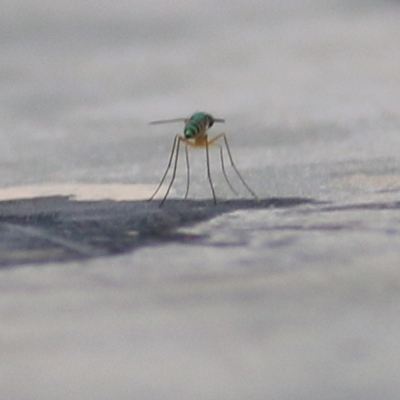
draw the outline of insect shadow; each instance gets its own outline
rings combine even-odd
[[[161,243],[178,242],[182,243],[195,240],[200,243],[203,238],[180,232],[179,228],[200,222],[209,220],[222,214],[240,210],[248,210],[284,208],[291,208],[308,204],[317,204],[313,199],[301,198],[235,199],[218,202],[215,206],[212,200],[171,199],[161,210],[157,199],[150,203],[146,200],[134,201],[76,201],[63,196],[56,196],[47,198],[37,198],[6,201],[0,201],[0,240],[2,248],[0,255],[0,268],[20,265],[28,263],[40,265],[50,262],[59,262],[102,257],[126,253],[142,247],[157,245]]]

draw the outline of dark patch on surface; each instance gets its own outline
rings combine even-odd
[[[306,204],[317,203],[312,200],[304,198],[273,198],[258,200],[232,200],[221,202],[216,205],[211,201],[177,200],[168,200],[161,209],[158,201],[120,201],[82,202],[72,201],[67,197],[48,197],[0,202],[0,267],[30,263],[40,263],[75,260],[118,254],[134,250],[139,247],[171,242],[190,243],[200,238],[194,235],[180,233],[175,230],[183,226],[210,219],[222,214],[238,210],[281,208],[288,208]]]

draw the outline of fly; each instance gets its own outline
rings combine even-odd
[[[189,193],[190,179],[190,168],[188,147],[200,147],[205,148],[206,156],[206,166],[208,182],[209,182],[213,198],[214,204],[218,203],[212,179],[210,167],[209,146],[218,145],[220,150],[220,154],[221,168],[225,179],[232,192],[236,195],[238,194],[232,185],[226,173],[223,151],[223,144],[225,145],[226,151],[231,165],[239,179],[248,192],[257,200],[258,197],[246,182],[238,170],[235,164],[229,147],[227,138],[225,133],[221,133],[210,139],[208,137],[208,129],[212,127],[214,123],[224,123],[225,119],[215,118],[209,114],[202,112],[197,112],[189,118],[180,118],[165,120],[154,121],[149,124],[160,124],[176,122],[184,122],[183,135],[177,134],[174,139],[167,167],[157,188],[149,200],[151,201],[156,195],[164,182],[173,162],[172,177],[165,194],[160,204],[160,208],[164,204],[175,180],[178,161],[179,152],[181,144],[185,146],[187,176],[186,189],[184,199],[187,199]]]

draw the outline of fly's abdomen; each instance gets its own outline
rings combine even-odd
[[[203,132],[204,133],[212,124],[213,118],[208,114],[199,112],[194,114],[193,114],[189,120],[186,124],[184,128],[184,136],[187,138],[192,138]]]
[[[200,132],[201,128],[200,124],[197,122],[190,122],[190,121],[185,125],[184,130],[184,136],[187,138],[194,138]]]

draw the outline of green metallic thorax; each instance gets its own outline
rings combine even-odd
[[[201,112],[199,112],[192,115],[186,123],[184,129],[184,136],[189,139],[201,135],[205,135],[208,128],[212,126],[214,122],[214,118],[209,114]]]

